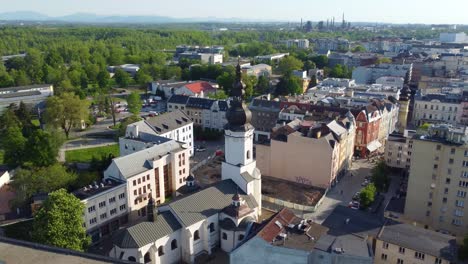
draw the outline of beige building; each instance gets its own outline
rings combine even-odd
[[[374,264],[449,264],[456,260],[457,250],[455,237],[407,224],[394,222],[390,222],[382,227],[378,235],[375,239],[375,249]]]
[[[413,137],[411,163],[405,208],[405,217],[414,221],[416,224],[460,236],[468,234],[468,212],[464,211],[468,187],[468,149],[466,144],[468,132],[466,127],[456,127],[444,124],[445,125],[433,125],[424,134]]]
[[[296,120],[287,125],[274,130],[271,141],[269,145],[258,144],[256,148],[257,166],[263,174],[269,176],[303,184],[315,186],[323,188],[328,188],[336,183],[337,178],[341,173],[343,174],[350,165],[353,152],[355,125],[354,120],[346,118],[339,122],[333,121],[325,123],[321,122],[306,121],[301,123]]]
[[[389,135],[388,139],[385,146],[385,154],[384,154],[386,165],[390,167],[395,168],[409,169],[411,164],[411,159],[413,144],[412,138],[416,132],[415,130],[405,130],[404,134],[394,133]]]

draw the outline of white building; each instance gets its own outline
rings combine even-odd
[[[404,134],[393,133],[389,135],[387,141],[386,141],[384,158],[386,165],[393,168],[397,168],[408,169],[410,168],[413,142],[411,137],[417,132],[413,130],[405,130]]]
[[[120,156],[124,156],[133,153],[146,149],[155,145],[157,145],[173,140],[165,137],[159,136],[155,128],[144,120],[142,120],[131,124],[127,126],[125,136],[120,138],[119,137],[119,142]]]
[[[323,86],[340,87],[344,87],[348,88],[352,87],[356,85],[355,80],[351,79],[341,78],[327,78],[320,82],[318,86]]]
[[[93,242],[97,242],[102,237],[110,234],[115,231],[128,222],[128,211],[127,188],[125,182],[112,179],[102,180],[102,183],[96,183],[79,189],[73,192],[74,195],[81,200],[85,207],[83,214],[84,226],[86,228],[86,232],[91,236]]]
[[[251,65],[250,64],[248,65],[242,66],[242,72],[250,76],[255,76],[258,78],[261,76],[269,77],[272,73],[272,69],[270,65],[259,63],[261,64]]]
[[[54,94],[53,86],[49,84],[44,84],[40,85],[34,85],[14,87],[0,88],[0,113],[7,107],[13,103],[18,105],[22,102],[36,110],[37,108],[41,108],[45,107],[45,103],[46,99]]]
[[[361,66],[354,69],[352,74],[352,78],[359,84],[371,84],[375,83],[378,78],[386,76],[399,77],[403,78],[409,81],[411,80],[412,70],[412,64],[403,64],[399,65],[393,64],[380,64],[376,65],[366,66]]]
[[[108,66],[107,69],[109,72],[114,74],[115,73],[117,69],[121,69],[129,74],[130,74],[133,78],[140,69],[140,65],[136,64],[122,64],[124,65],[114,66]]]
[[[157,204],[163,203],[167,197],[174,196],[177,189],[185,185],[186,178],[189,176],[189,147],[185,144],[171,140],[128,155],[113,159],[112,163],[104,172],[104,179],[113,179],[126,182],[128,207],[130,212],[130,219],[135,220],[146,216],[146,208],[148,195],[151,194]]]
[[[176,263],[181,262],[194,263],[195,257],[203,253],[211,254],[213,248],[219,246],[222,250],[229,252],[244,240],[247,229],[256,221],[261,212],[261,176],[253,158],[253,128],[250,124],[250,113],[237,94],[244,88],[239,78],[233,90],[234,99],[227,114],[228,126],[225,132],[226,148],[226,160],[222,166],[222,180],[209,187],[184,196],[161,206],[156,209],[157,202],[153,191],[142,195],[137,198],[149,199],[144,211],[148,216],[148,220],[122,230],[113,240],[114,248],[109,252],[110,257],[143,263]],[[152,168],[150,159],[141,165],[127,167],[134,162],[127,161],[127,166],[122,166],[132,171],[141,166]],[[191,175],[184,185],[178,188],[190,189],[196,183]],[[139,155],[148,155],[155,152],[161,146],[155,146],[153,150],[142,151],[126,156]],[[136,186],[135,180],[128,178],[134,182],[128,186]],[[238,66],[238,76],[240,76],[240,66]],[[154,154],[162,155],[164,151]],[[150,182],[155,181],[149,176]],[[136,197],[129,197],[130,201]]]
[[[384,76],[382,77],[377,78],[375,83],[378,84],[385,86],[398,87],[396,88],[402,89],[404,85],[404,78],[402,77]]]
[[[445,43],[463,43],[468,42],[468,38],[466,34],[467,33],[461,32],[457,33],[440,33],[440,42]]]
[[[460,122],[459,118],[462,116],[461,112],[463,112],[461,101],[460,99],[450,99],[447,95],[443,94],[429,94],[415,98],[414,106],[413,111],[413,117],[412,121],[414,125],[418,126],[427,123],[441,123],[456,124]]]
[[[193,123],[191,119],[184,112],[180,110],[170,112],[166,113],[153,117],[149,117],[143,122],[150,125],[154,128],[156,135],[167,138],[186,143],[188,146],[189,152],[192,157],[193,154],[194,142],[193,133]]]
[[[295,47],[301,49],[308,49],[309,47],[309,40],[307,39],[289,39],[291,40],[286,40],[285,43],[288,48]]]
[[[218,86],[217,84],[204,81],[186,82],[161,81],[160,81],[156,82],[151,82],[149,89],[152,94],[156,95],[158,90],[164,93],[165,97],[169,98],[173,95],[184,95],[189,96],[204,97],[210,94],[216,93]]]

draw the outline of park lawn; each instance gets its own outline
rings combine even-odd
[[[110,154],[111,154],[115,157],[119,157],[119,145],[117,144],[113,144],[113,145],[90,148],[83,149],[71,150],[65,152],[65,156],[66,162],[70,162],[87,163],[91,162],[92,158],[94,157],[98,159],[101,159],[104,155],[106,156]]]

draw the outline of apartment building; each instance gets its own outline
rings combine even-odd
[[[99,183],[95,182],[94,184],[80,188],[72,193],[86,206],[83,213],[83,225],[86,229],[86,232],[91,236],[92,242],[96,242],[100,240],[101,237],[108,235],[115,231],[128,222],[128,211],[127,190],[125,182],[119,180],[107,179]]]
[[[146,149],[152,147],[152,146],[161,144],[172,140],[172,139],[164,137],[158,135],[156,129],[144,120],[127,125],[126,132],[124,137],[119,138],[119,144],[120,156],[123,156]]]
[[[130,219],[135,220],[146,216],[147,195],[151,194],[157,204],[163,203],[167,197],[175,195],[176,190],[185,185],[185,181],[189,174],[189,158],[191,148],[186,144],[171,140],[115,159],[114,158],[111,164],[104,172],[104,180],[110,179],[125,182],[129,215]]]
[[[188,144],[190,156],[192,156],[194,152],[193,150],[194,146],[193,129],[193,122],[184,112],[180,110],[170,112],[166,113],[153,117],[148,117],[144,122],[154,128],[156,135],[167,138]]]
[[[460,118],[462,115],[463,109],[461,103],[461,96],[448,94],[433,94],[419,95],[415,98],[413,110],[413,116],[412,121],[414,125],[419,126],[425,123],[443,123],[456,124],[460,122]]]
[[[285,41],[284,41],[287,47],[289,48],[296,47],[294,48],[304,49],[308,49],[309,47],[309,40],[307,39],[290,39]]]
[[[270,96],[269,95],[265,96],[254,98],[249,106],[249,110],[251,111],[252,115],[252,124],[255,128],[254,135],[254,139],[256,142],[261,141],[268,141],[270,138],[270,133],[272,129],[276,126],[280,110],[280,102],[278,101],[270,100]]]
[[[455,237],[444,234],[412,225],[389,221],[381,229],[378,235],[375,239],[375,251],[374,264],[385,264],[390,263],[395,264],[411,264],[415,263],[422,264],[449,264],[457,261],[457,249]]]
[[[384,158],[387,166],[394,168],[409,169],[411,164],[411,158],[412,154],[413,142],[412,137],[416,134],[416,130],[405,130],[403,134],[397,133],[393,133],[389,135],[385,145],[385,151]]]
[[[427,132],[420,131],[412,140],[411,167],[409,177],[405,209],[405,217],[415,222],[419,225],[460,236],[466,235],[468,231],[468,213],[464,210],[468,188],[468,149],[466,144],[468,132],[467,127],[457,127],[447,124],[431,125]]]
[[[377,64],[379,65],[374,65],[363,67],[358,67],[353,70],[352,77],[357,83],[362,84],[371,84],[375,83],[378,78],[386,76],[399,77],[404,78],[407,82],[411,82],[412,68],[412,64]]]

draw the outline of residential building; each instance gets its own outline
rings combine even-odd
[[[462,96],[462,101],[460,106],[461,110],[462,111],[458,111],[457,121],[458,120],[463,125],[468,125],[468,91],[463,91]]]
[[[163,92],[166,98],[170,98],[173,95],[184,95],[189,96],[204,97],[210,94],[216,93],[217,89],[217,84],[204,81],[185,82],[163,81],[154,82],[150,83],[149,89],[154,96],[159,92]]]
[[[358,67],[353,70],[352,78],[357,82],[355,83],[364,84],[371,84],[375,83],[378,78],[386,76],[399,77],[404,78],[407,83],[411,81],[412,68],[412,64],[403,64],[399,65],[393,64],[377,64],[379,65],[374,65],[363,67]]]
[[[457,259],[457,253],[456,238],[451,236],[409,224],[405,224],[391,221],[388,221],[381,229],[378,235],[375,239],[375,254],[374,263],[379,264],[392,263],[403,264],[407,263],[442,264],[456,263]]]
[[[348,52],[344,53],[333,53],[328,56],[329,61],[328,64],[329,67],[334,67],[337,65],[342,65],[347,67],[350,69],[361,66],[366,66],[370,65],[375,64],[377,63],[378,59],[377,55],[372,53],[357,53]]]
[[[181,109],[166,113],[153,117],[148,117],[145,121],[145,123],[150,125],[155,129],[156,135],[167,138],[175,140],[187,144],[189,151],[189,155],[192,156],[194,152],[193,151],[194,146],[193,129],[193,122],[188,115],[186,115]]]
[[[83,225],[86,229],[87,234],[91,236],[92,242],[96,242],[100,240],[101,237],[108,235],[119,229],[119,227],[127,223],[129,209],[127,197],[127,187],[125,182],[108,178],[101,182],[86,186],[75,191],[72,193],[84,204],[83,219]]]
[[[288,48],[293,48],[293,47],[301,49],[308,49],[309,47],[309,40],[307,39],[289,39],[291,40],[286,40],[285,43]]]
[[[319,83],[319,86],[323,86],[340,87],[350,88],[355,86],[356,85],[355,81],[351,79],[339,78],[327,78],[325,79]]]
[[[419,95],[415,96],[415,100],[413,110],[413,116],[412,121],[414,125],[419,126],[425,123],[445,123],[456,124],[460,122],[458,118],[462,115],[463,109],[461,103],[461,96],[455,95],[455,96],[448,94],[427,94],[425,95]]]
[[[41,109],[45,107],[45,102],[48,97],[53,96],[54,91],[52,85],[46,84],[42,85],[34,85],[4,88],[0,88],[0,112],[10,105],[15,104],[19,105],[21,101],[22,102],[29,106],[34,110]]]
[[[147,121],[143,120],[128,125],[124,137],[119,137],[119,144],[120,156],[125,156],[129,154],[143,150],[156,145],[170,141],[172,139],[164,137],[158,135],[156,128],[150,125]]]
[[[331,39],[325,38],[321,38],[319,39],[311,39],[311,41],[314,45],[314,48],[316,51],[319,50],[342,51],[348,51],[350,48],[350,42],[346,39],[341,38]]]
[[[222,164],[221,180],[215,184],[187,195],[181,196],[166,204],[156,207],[158,197],[152,192],[148,195],[144,194],[144,199],[148,201],[144,211],[147,213],[147,220],[122,230],[113,240],[113,249],[108,253],[111,257],[142,263],[176,263],[181,262],[194,263],[195,257],[203,253],[212,254],[212,249],[219,246],[223,251],[228,252],[240,244],[249,228],[256,221],[261,213],[261,176],[253,156],[253,128],[250,124],[251,115],[248,109],[242,101],[243,89],[245,88],[240,79],[240,65],[238,65],[236,82],[231,92],[231,103],[226,115],[228,121],[225,132],[225,160]],[[193,176],[188,176],[185,185],[186,189],[193,186],[195,182]],[[141,151],[145,156],[152,153],[158,156],[168,151],[164,150],[159,154],[156,149],[149,151]],[[184,188],[184,186],[174,186],[174,189]],[[143,163],[147,167],[151,159]]]
[[[352,111],[355,117],[356,121],[356,133],[355,148],[356,154],[362,157],[366,157],[371,153],[379,149],[382,145],[379,139],[379,132],[381,121],[381,114],[377,107],[372,105],[369,105],[364,108],[365,109]]]
[[[410,168],[405,208],[405,217],[412,220],[416,224],[436,230],[453,234],[460,237],[467,234],[468,213],[464,211],[468,186],[468,150],[466,146],[468,131],[466,126],[458,127],[447,124],[430,125],[427,132],[419,130],[417,135],[413,137],[412,141],[411,170]]]
[[[404,133],[408,124],[408,118],[410,99],[410,91],[408,87],[407,86],[403,88],[401,95],[398,100],[400,105],[398,115],[398,121],[397,125],[398,131],[401,135],[402,134]],[[392,132],[391,130],[390,133]]]
[[[411,158],[412,154],[413,142],[412,138],[416,132],[415,130],[405,130],[403,134],[397,133],[393,133],[389,135],[387,141],[386,141],[384,158],[387,166],[394,168],[409,169],[411,164]]]
[[[130,220],[136,220],[146,216],[146,208],[148,195],[151,194],[157,204],[164,203],[166,198],[174,195],[176,190],[185,184],[186,179],[189,174],[189,163],[190,149],[187,144],[172,140],[128,155],[113,159],[112,163],[104,172],[104,180],[113,179],[126,182],[127,201]]]
[[[262,64],[250,65],[251,64],[242,67],[242,73],[251,76],[255,76],[258,78],[261,76],[267,77],[271,76],[272,72],[272,69],[270,65],[266,64]]]
[[[269,63],[271,62],[276,64],[282,59],[285,57],[289,56],[289,53],[276,53],[278,54],[273,54],[265,55],[255,56],[255,61],[261,62],[265,62]]]
[[[190,98],[190,96],[184,95],[173,95],[171,96],[170,96],[167,102],[167,111],[170,112],[181,110],[185,112],[186,109],[185,108],[189,98]]]
[[[254,139],[256,142],[261,141],[268,141],[270,138],[270,133],[272,129],[276,126],[280,109],[280,101],[271,100],[269,95],[266,96],[261,96],[253,99],[249,107],[252,113],[252,124],[255,129],[255,137]]]
[[[347,117],[343,118],[339,121],[323,122],[303,121],[295,120],[286,125],[273,130],[271,140],[269,144],[257,144],[256,150],[258,166],[264,175],[327,189],[334,185],[340,176],[343,176],[348,168],[350,167],[353,154],[353,145],[355,136],[354,132],[356,128],[353,117],[350,113]],[[309,173],[312,168],[314,173]]]
[[[198,60],[202,63],[215,64],[222,64],[223,62],[223,54],[209,53],[188,52],[183,53],[177,54],[179,60],[182,59]]]
[[[404,79],[405,78],[401,77],[384,76],[376,79],[376,84],[380,84],[384,86],[396,87],[400,89],[403,89],[404,85]]]

